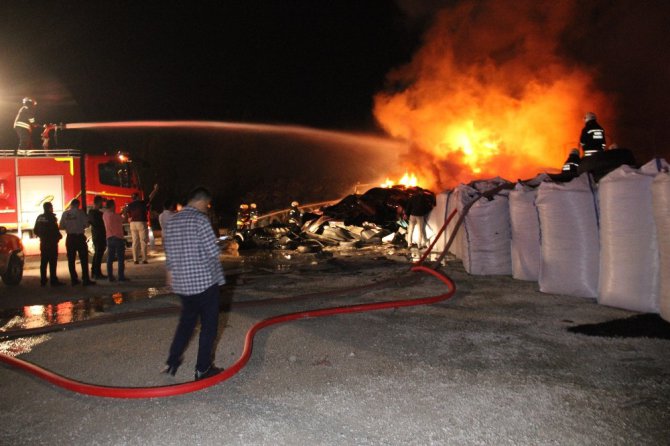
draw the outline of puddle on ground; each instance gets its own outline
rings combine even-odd
[[[109,296],[80,299],[52,304],[25,306],[21,308],[0,310],[0,335],[14,331],[40,328],[66,324],[88,320],[117,311],[119,306],[138,301],[172,294],[167,287],[159,288],[152,287],[144,290],[135,290],[128,292],[118,292]]]

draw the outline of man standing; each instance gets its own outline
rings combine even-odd
[[[596,115],[592,112],[587,112],[584,117],[585,125],[580,134],[580,144],[583,151],[583,156],[588,157],[604,151],[606,147],[605,132],[596,119]]]
[[[130,280],[125,277],[125,239],[123,231],[123,220],[121,215],[117,214],[114,200],[107,200],[106,209],[102,216],[105,228],[105,232],[107,236],[108,255],[107,262],[107,277],[110,282],[116,281],[113,272],[113,263],[116,259],[118,262],[117,274],[118,273],[118,281],[123,282]]]
[[[94,247],[94,253],[91,266],[91,274],[94,279],[104,279],[107,277],[102,274],[101,267],[102,259],[107,245],[106,242],[106,234],[102,211],[103,199],[100,195],[95,195],[93,202],[93,208],[90,209],[88,215],[92,233],[92,239]]]
[[[90,280],[88,268],[88,250],[84,233],[85,228],[89,225],[87,215],[83,210],[79,209],[80,203],[79,199],[73,199],[69,208],[62,214],[60,222],[60,229],[66,230],[66,249],[71,282],[73,286],[80,283],[76,270],[76,256],[78,255],[80,260],[82,273],[82,281],[84,286],[95,285],[96,282]]]
[[[420,190],[410,197],[405,208],[405,213],[408,219],[407,242],[408,247],[412,247],[413,233],[415,228],[419,229],[418,248],[422,248],[426,246],[427,242],[426,229],[426,221],[425,217],[432,209],[434,205],[430,195]]]
[[[32,143],[32,129],[36,126],[35,119],[35,111],[34,109],[37,104],[33,99],[26,97],[22,101],[22,106],[18,112],[14,122],[14,129],[19,138],[19,143],[18,150],[14,153],[17,154],[19,150],[25,151],[33,148]]]
[[[155,195],[159,186],[155,184],[153,189],[149,196],[148,202],[140,199],[140,195],[137,193],[132,194],[132,201],[128,204],[127,209],[128,218],[130,223],[130,228],[132,240],[132,250],[133,260],[135,264],[139,264],[139,257],[141,252],[142,263],[147,264],[147,220],[149,209],[149,204]]]
[[[161,228],[161,233],[164,241],[165,234],[165,230],[169,221],[176,215],[177,211],[177,204],[173,199],[169,199],[164,202],[164,208],[163,212],[159,215],[158,220],[159,218],[159,224]]]
[[[226,283],[219,257],[220,252],[213,229],[207,216],[212,197],[207,188],[199,187],[190,192],[187,205],[171,219],[165,229],[166,235],[164,239],[168,277],[173,290],[180,298],[182,306],[180,318],[169,352],[167,366],[163,372],[174,376],[182,361],[182,355],[194,330],[199,316],[201,328],[195,374],[195,380],[207,378],[219,373],[223,370],[213,365],[213,356],[218,327],[220,286]]]
[[[64,284],[58,280],[56,272],[57,266],[58,248],[58,244],[62,236],[58,227],[58,222],[53,210],[52,202],[44,202],[43,207],[44,213],[38,216],[34,228],[34,232],[40,239],[40,252],[41,256],[40,267],[40,283],[43,288],[47,282],[47,264],[49,267],[49,273],[51,286],[60,286]]]

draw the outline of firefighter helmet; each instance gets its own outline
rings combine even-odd
[[[585,121],[596,120],[596,116],[595,113],[591,112],[587,112],[585,115],[584,119]]]
[[[240,207],[240,209],[248,209],[249,206],[246,204],[241,204]]]
[[[256,209],[257,206],[256,203],[251,203],[250,208],[252,209]]]
[[[295,201],[294,200],[291,204],[291,207],[295,207],[299,206],[299,202]]]
[[[37,102],[31,98],[27,97],[24,97],[22,101],[23,105],[26,105],[33,106],[37,105]]]

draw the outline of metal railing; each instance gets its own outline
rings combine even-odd
[[[0,149],[0,157],[49,157],[72,156],[81,156],[81,151],[77,149],[59,148],[57,149],[31,149],[27,150],[19,149]]]

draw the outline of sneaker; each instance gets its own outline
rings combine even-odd
[[[219,368],[213,365],[211,365],[205,372],[201,372],[196,369],[195,374],[195,379],[196,381],[208,378],[216,375],[224,371],[224,369],[223,368]]]
[[[148,264],[148,262],[149,261],[145,260],[141,263],[144,264]]]
[[[139,261],[136,260],[132,263],[136,264],[139,264]]]

